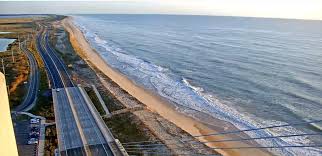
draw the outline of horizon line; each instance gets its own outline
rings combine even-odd
[[[0,13],[0,16],[20,15],[59,15],[63,16],[78,15],[159,15],[178,16],[200,16],[219,17],[227,17],[252,18],[274,19],[281,20],[298,20],[309,21],[313,21],[322,22],[322,19],[314,19],[300,18],[274,17],[270,17],[252,16],[247,16],[229,15],[221,15],[203,14],[178,14],[160,13],[78,13],[74,14],[74,13],[69,14],[65,14],[47,13],[14,13],[6,14]]]

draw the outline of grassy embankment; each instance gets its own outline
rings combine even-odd
[[[21,103],[25,94],[27,90],[26,86],[23,82],[27,81],[29,72],[28,60],[26,56],[19,49],[19,45],[16,39],[16,41],[8,47],[8,51],[4,53],[0,53],[0,58],[3,58],[6,69],[11,69],[6,71],[6,75],[7,83],[10,87],[9,91],[10,95],[9,98],[11,107],[15,107]],[[35,44],[35,38],[27,40],[27,48],[33,53],[33,54],[37,61],[40,74],[40,84],[39,88],[40,90],[37,98],[36,105],[30,112],[34,114],[43,116],[52,121],[54,120],[54,115],[52,101],[48,94],[46,94],[50,91],[49,89],[47,77],[44,65],[41,58],[37,52]],[[4,38],[17,39],[19,35],[21,42],[27,39],[27,35],[31,33],[35,37],[35,31],[37,28],[36,20],[42,20],[39,18],[13,18],[11,19],[0,19],[0,31],[9,32],[13,32],[6,34],[0,34],[0,38]],[[46,136],[45,151],[45,155],[52,155],[56,147],[57,149],[57,140],[55,126],[50,127],[46,128]],[[15,59],[15,63],[13,63],[11,54],[11,50],[13,50]]]
[[[67,65],[69,65],[68,69],[72,76],[72,78],[75,84],[82,84],[85,88],[94,105],[100,113],[102,115],[104,111],[94,91],[92,89],[90,84],[95,84],[99,92],[108,109],[112,112],[118,110],[125,108],[106,88],[102,86],[96,75],[98,73],[103,74],[93,66],[88,65],[82,58],[79,54],[75,52],[70,42],[69,34],[58,24],[51,35],[51,40],[55,48],[58,52],[60,56]],[[127,113],[120,114],[104,120],[106,124],[110,129],[115,137],[119,139],[121,142],[138,141],[148,140],[152,135],[143,124],[136,116],[129,112]],[[114,85],[118,85],[110,80],[108,81]]]
[[[105,113],[105,112],[97,96],[92,88],[88,87],[86,87],[85,90],[93,103],[97,110],[100,114],[101,116],[106,114]]]
[[[36,104],[34,108],[30,111],[31,113],[45,117],[47,120],[47,122],[54,122],[55,120],[54,112],[53,103],[51,95],[51,90],[49,87],[48,78],[45,67],[44,63],[41,58],[41,57],[37,51],[36,47],[36,43],[34,39],[29,49],[30,50],[32,51],[37,61],[39,70],[40,76],[39,90]],[[58,148],[58,142],[57,137],[56,126],[54,125],[46,127],[45,136],[45,156],[47,156],[54,155],[55,149]]]
[[[74,50],[69,40],[69,36],[66,31],[62,28],[57,26],[51,34],[51,43],[56,46],[54,46],[59,55],[68,67],[68,70],[71,75],[71,77],[75,84],[82,84],[93,103],[101,115],[102,115],[106,114],[100,103],[94,91],[91,86],[91,84],[94,84],[98,82],[97,78],[95,73],[91,68]],[[113,98],[111,94],[106,92],[107,91],[103,91],[99,93],[101,94],[103,100],[107,106],[110,111],[122,109],[123,108],[120,104],[116,104],[115,102],[116,98]]]
[[[19,48],[18,40],[16,40],[8,46],[6,51],[0,53],[0,59],[3,59],[5,68],[7,85],[9,86],[9,91],[8,89],[9,97],[10,107],[13,108],[21,103],[26,92],[26,85],[23,83],[27,81],[30,69],[29,69],[27,57],[23,54]],[[0,34],[0,38],[12,39],[17,39],[19,36],[21,41],[25,39],[28,33],[30,33],[33,26],[33,23],[30,22],[30,19],[20,19],[18,18],[13,20],[11,19],[0,19],[0,32],[9,32],[11,33]],[[2,65],[0,61],[1,69],[2,73]],[[13,53],[14,60],[11,58]]]
[[[9,46],[8,50],[4,52],[0,52],[0,58],[3,59],[5,68],[6,80],[7,84],[9,87],[9,92],[8,90],[10,107],[12,108],[19,105],[22,101],[24,99],[20,97],[24,97],[27,90],[26,85],[23,83],[27,81],[29,72],[29,68],[26,56],[22,53],[20,51],[18,48],[17,42],[15,42]],[[13,63],[11,50],[13,50],[13,55],[14,59],[15,63],[14,61]],[[1,68],[1,72],[3,72],[1,63],[0,62]]]
[[[36,52],[35,46],[34,42],[33,45],[30,49],[33,53],[37,60],[40,74],[40,78],[39,91],[35,107],[30,111],[31,113],[45,117],[47,120],[47,122],[54,122],[54,113],[53,102],[51,97],[51,91],[49,88],[49,86],[45,68],[44,64],[41,59],[40,55]],[[45,155],[48,156],[53,155],[56,148],[58,148],[58,142],[57,137],[56,128],[53,124],[53,126],[50,126],[46,127],[45,136]]]

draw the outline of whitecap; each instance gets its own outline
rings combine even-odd
[[[251,129],[268,125],[280,124],[280,121],[272,121],[262,120],[250,115],[246,115],[239,112],[235,109],[226,105],[212,94],[205,93],[203,88],[191,85],[185,77],[181,79],[171,75],[175,75],[171,71],[165,68],[147,61],[128,54],[121,48],[110,42],[99,37],[99,34],[92,33],[83,25],[76,22],[76,24],[83,32],[86,38],[95,49],[101,54],[108,64],[115,68],[126,75],[137,83],[144,86],[144,87],[153,91],[172,102],[190,109],[205,113],[214,117],[228,122],[240,129]],[[298,137],[294,139],[281,139],[259,140],[255,140],[260,144],[264,146],[285,146],[297,144],[297,146],[310,141],[304,137]],[[311,148],[297,149],[286,148],[284,149],[271,149],[275,154],[288,156],[297,155],[317,155],[321,154],[321,150]],[[271,130],[262,130],[247,132],[250,137],[260,137],[278,135],[289,133],[303,133],[293,128],[286,128],[273,131]],[[194,117],[194,114],[186,110],[187,115]]]

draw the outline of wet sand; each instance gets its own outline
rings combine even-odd
[[[233,125],[217,120],[215,121],[218,123],[216,127],[208,125],[197,120],[193,118],[187,116],[177,111],[174,106],[161,97],[151,92],[146,90],[129,79],[124,75],[116,70],[111,68],[95,50],[93,50],[80,30],[72,23],[72,19],[70,17],[63,20],[62,23],[65,28],[69,33],[70,40],[74,49],[80,56],[89,61],[105,74],[107,76],[134,97],[147,106],[150,110],[159,114],[164,118],[173,123],[180,128],[188,133],[192,135],[201,135],[218,132],[223,128],[224,126],[226,130],[232,130],[236,129]],[[240,150],[215,150],[224,155],[231,155],[235,156],[240,155],[246,156],[253,155],[259,156],[263,155],[271,155],[271,154],[262,150],[256,149],[244,149]],[[219,143],[208,143],[207,146],[215,148],[218,147],[235,147],[254,146],[249,144],[251,143],[241,142],[221,142]],[[219,140],[235,138],[241,136],[234,135],[236,136],[229,135],[231,136],[219,136],[199,137],[198,140],[202,141]],[[246,136],[243,133],[242,136]]]

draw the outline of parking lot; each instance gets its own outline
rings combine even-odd
[[[30,139],[39,137],[39,129],[40,123],[31,124],[30,121],[31,118],[18,116],[13,115],[12,118],[14,122],[14,128],[16,140],[17,143],[19,156],[35,156],[37,152],[38,139]]]

